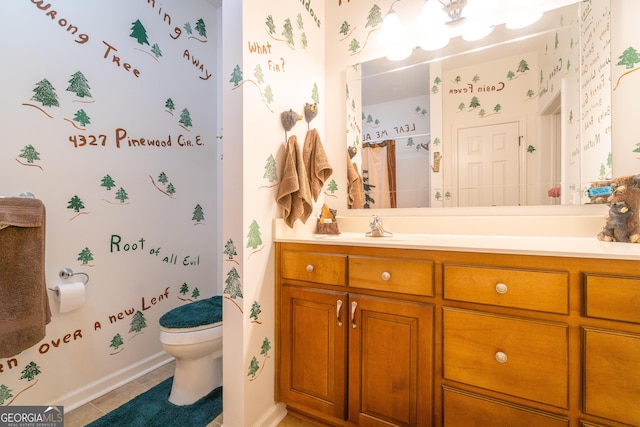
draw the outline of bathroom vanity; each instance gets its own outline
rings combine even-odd
[[[403,235],[390,238],[365,238],[363,233],[337,236],[277,237],[275,258],[276,284],[276,400],[286,403],[289,412],[328,425],[397,426],[619,426],[640,424],[640,245],[601,243],[594,238],[558,239],[539,237]]]

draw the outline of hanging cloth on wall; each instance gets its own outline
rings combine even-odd
[[[362,146],[362,175],[365,182],[366,191],[365,202],[369,208],[393,208],[397,207],[396,187],[396,144],[395,140],[386,140],[378,144],[364,143]]]
[[[348,201],[348,207],[351,209],[358,209],[363,208],[365,200],[364,195],[364,189],[362,179],[358,171],[357,163],[352,162],[348,150],[347,152],[347,161]]]
[[[19,197],[0,198],[0,263],[0,358],[11,357],[36,344],[44,338],[46,326],[51,320],[51,313],[45,279],[45,208],[41,200]]]
[[[326,180],[331,176],[333,171],[325,152],[320,137],[316,128],[307,131],[303,148],[303,157],[305,168],[309,181],[309,185],[312,197],[316,202]]]
[[[278,204],[283,208],[284,212],[283,216],[286,224],[292,228],[295,221],[299,218],[304,224],[311,214],[313,209],[311,193],[300,148],[295,135],[291,135],[288,139],[285,151],[285,157],[280,181],[276,198]]]

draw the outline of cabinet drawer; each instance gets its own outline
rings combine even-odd
[[[586,301],[585,304],[585,315],[589,317],[595,317],[629,322],[640,323],[640,277],[626,277],[606,275],[606,276],[586,273],[583,277],[584,279]]]
[[[478,395],[453,389],[445,388],[443,395],[444,399],[444,427],[463,427],[507,426],[530,427],[569,427],[569,422],[567,418],[534,410]]]
[[[428,261],[366,257],[350,256],[349,261],[349,286],[353,287],[410,294],[429,296],[433,296],[433,262]]]
[[[283,251],[281,259],[281,275],[285,279],[299,280],[334,285],[340,285],[344,286],[346,283],[346,255],[333,255],[321,253]]]
[[[627,424],[636,426],[640,425],[640,407],[639,403],[640,389],[640,335],[629,334],[613,331],[584,328],[583,332],[584,348],[584,411],[589,414],[614,420]]]
[[[559,271],[547,271],[498,268],[444,264],[444,295],[445,299],[524,309],[563,314],[568,314],[569,294],[569,276],[567,272]]]
[[[443,307],[443,362],[445,378],[551,405],[562,408],[567,408],[568,402],[568,326],[563,324],[544,322]]]

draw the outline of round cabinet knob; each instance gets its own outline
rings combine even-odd
[[[495,359],[500,363],[506,363],[507,361],[507,356],[504,352],[500,352],[500,351],[495,353]]]
[[[391,275],[390,273],[385,271],[385,272],[382,273],[381,277],[383,281],[389,281],[391,279]]]
[[[500,294],[504,294],[507,293],[508,289],[507,285],[503,283],[497,283],[495,287],[496,292]]]
[[[310,264],[306,266],[306,271],[310,273],[314,271],[314,266],[311,264]]]

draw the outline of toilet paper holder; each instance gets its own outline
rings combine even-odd
[[[83,272],[79,272],[75,273],[71,268],[62,268],[59,273],[59,277],[62,279],[68,279],[75,275],[84,275],[86,278],[86,280],[82,282],[86,285],[87,284],[88,284],[89,279],[89,275],[88,274]]]
[[[87,285],[89,280],[89,276],[87,273],[81,272],[75,272],[70,268],[62,268],[59,272],[59,277],[62,279],[68,279],[76,275],[81,275],[85,276],[85,280],[83,280],[83,282],[85,286]],[[51,291],[56,293],[56,296],[59,292],[57,289],[47,288]]]

